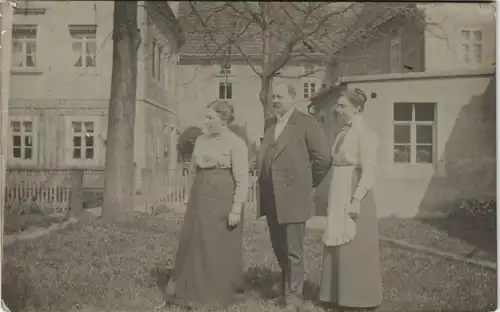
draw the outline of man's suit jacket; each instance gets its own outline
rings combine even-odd
[[[277,119],[274,117],[266,121],[264,137],[258,152],[257,159],[260,191],[257,217],[264,216],[269,209],[276,209],[279,223],[297,223],[306,221],[314,214],[314,200],[313,188],[320,184],[328,172],[331,165],[330,147],[323,131],[317,121],[311,116],[296,110],[294,110],[280,136],[275,142],[274,137]],[[272,174],[272,181],[264,181],[260,173],[264,166],[270,166]],[[265,151],[273,145],[275,150],[269,164],[263,164]],[[274,196],[269,196],[269,189],[263,190],[264,185],[273,185]]]

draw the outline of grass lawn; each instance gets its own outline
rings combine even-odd
[[[50,226],[55,223],[60,223],[68,219],[68,216],[64,214],[56,214],[50,215],[39,213],[29,213],[25,214],[7,214],[4,219],[4,234],[12,234],[21,232],[29,229],[38,228],[46,228]]]
[[[173,212],[154,216],[139,215],[125,224],[104,226],[99,220],[82,221],[63,230],[34,240],[20,242],[4,248],[3,281],[2,288],[4,299],[13,311],[154,311],[154,307],[162,301],[156,283],[172,265],[183,215]],[[384,277],[385,301],[378,311],[494,311],[496,302],[496,272],[461,263],[399,249],[382,243],[381,250]],[[267,312],[280,311],[269,298],[274,297],[272,286],[278,279],[278,267],[271,249],[266,225],[262,222],[248,222],[245,226],[244,246],[247,287],[247,300],[230,311]],[[319,231],[310,231],[306,237],[307,276],[306,295],[311,301],[315,300],[319,278],[322,250]],[[320,307],[310,303],[314,311],[323,311]]]

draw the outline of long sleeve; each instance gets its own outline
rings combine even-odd
[[[327,139],[324,133],[319,124],[315,119],[311,118],[306,128],[306,142],[310,157],[310,160],[312,164],[313,184],[313,187],[317,187],[323,180],[328,173],[332,163],[331,159],[331,155]]]
[[[239,138],[234,141],[234,145],[231,150],[231,159],[232,173],[235,181],[235,185],[234,198],[233,203],[232,212],[241,213],[243,205],[246,201],[248,195],[249,185],[249,172],[248,153],[248,149],[245,142]]]
[[[353,197],[356,199],[361,200],[365,197],[368,191],[373,188],[375,179],[375,171],[376,159],[378,147],[378,139],[376,135],[373,131],[367,129],[362,132],[359,138],[359,154],[361,165],[361,177],[356,190]]]
[[[192,186],[196,173],[197,166],[196,157],[196,152],[197,148],[196,148],[198,144],[198,140],[197,140],[194,147],[192,156],[188,170],[188,174],[186,183],[186,189],[189,195]]]

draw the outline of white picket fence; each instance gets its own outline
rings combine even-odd
[[[13,209],[20,209],[24,206],[33,204],[39,209],[49,212],[66,212],[70,209],[71,183],[71,169],[8,169],[6,177],[5,200],[6,207]],[[152,170],[142,170],[142,198],[147,212],[152,212],[154,208],[160,206],[175,207],[184,205],[184,201],[189,192],[187,188],[187,170],[181,169],[167,170],[163,164],[157,166]],[[251,170],[249,192],[244,211],[255,212],[257,205],[257,178],[255,170]],[[96,194],[102,196],[102,184],[98,190]],[[103,170],[98,170],[92,174],[102,174]],[[84,173],[88,175],[89,171]]]
[[[54,170],[50,169],[25,170],[21,169],[8,169],[6,174],[5,203],[7,209],[19,209],[24,206],[34,204],[40,209],[46,211],[51,210],[51,212],[65,212],[69,209],[71,186],[70,180],[71,176],[71,170],[58,169]]]

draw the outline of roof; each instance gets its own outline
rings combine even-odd
[[[261,58],[264,41],[261,30],[255,22],[255,17],[251,16],[251,11],[258,12],[257,2],[195,1],[180,2],[179,11],[179,20],[186,33],[186,42],[181,51],[181,56],[188,57],[192,56],[223,55],[242,55]],[[297,44],[294,48],[294,54],[310,56],[315,55],[334,55],[349,44],[363,37],[367,30],[374,29],[406,10],[414,4],[402,3],[396,3],[326,2],[316,2],[317,5],[322,5],[324,9],[318,9],[314,11],[314,15],[309,16],[309,20],[303,24],[305,29],[319,28],[315,33]],[[299,6],[302,2],[283,2],[276,5],[283,5],[289,18],[302,21],[305,15]],[[283,38],[288,38],[293,26],[289,22],[281,22],[278,37]],[[286,16],[278,12],[274,20],[286,20]],[[233,39],[235,44],[231,46],[229,37]],[[285,46],[282,40],[281,47]]]
[[[153,17],[152,19],[157,27],[166,35],[169,41],[175,43],[175,49],[178,50],[185,44],[185,35],[183,30],[181,26],[171,8],[166,1],[145,1],[145,7],[148,15]]]
[[[186,43],[182,50],[180,55],[205,55],[209,54],[226,55],[242,55],[241,50],[247,56],[261,56],[264,40],[261,30],[255,21],[246,5],[252,5],[252,2],[224,2],[220,1],[198,2],[186,2],[180,2],[179,13],[179,20],[186,33]],[[310,55],[319,55],[315,42],[320,42],[324,45],[330,46],[336,46],[341,40],[337,30],[341,29],[340,25],[350,25],[354,22],[362,7],[362,3],[327,2],[321,3],[327,10],[316,9],[302,25],[306,28],[302,31],[318,28],[314,35],[296,44],[293,51],[295,54]],[[289,22],[292,17],[294,21],[302,21],[305,15],[298,6],[301,2],[291,3],[284,2],[276,5],[286,5],[286,15],[278,13],[275,19],[280,23],[278,38],[286,38],[280,42],[282,48],[292,32],[292,28],[296,26]],[[228,37],[234,39],[235,44],[230,48]],[[279,22],[287,19],[287,22]]]
[[[366,2],[364,5],[362,10],[352,28],[352,30],[346,37],[344,41],[344,45],[339,51],[351,44],[357,41],[369,40],[369,35],[370,33],[379,31],[380,27],[381,26],[393,20],[395,17],[403,15],[415,15],[419,11],[417,8],[415,3],[409,3],[405,2],[401,3],[395,2],[390,2],[386,3],[380,2]]]

